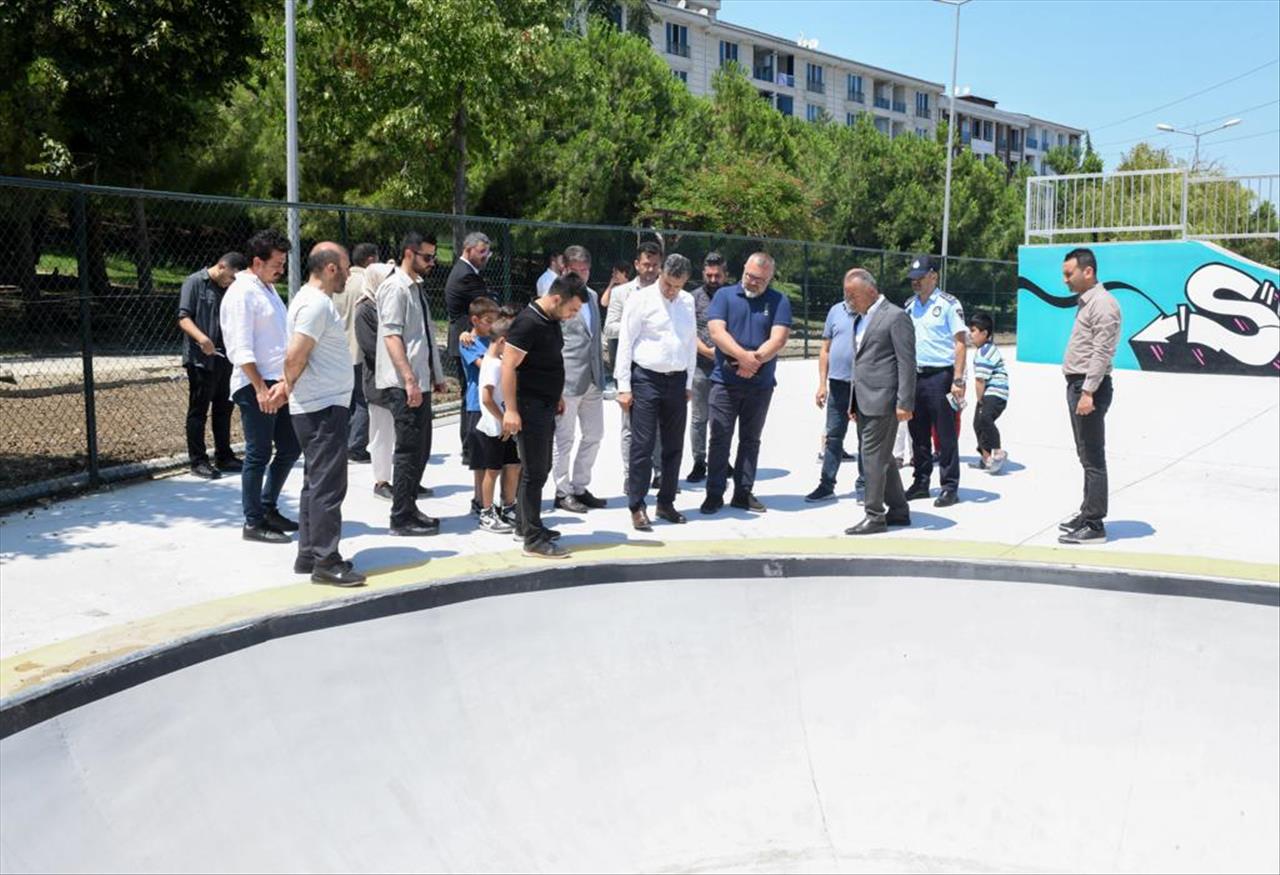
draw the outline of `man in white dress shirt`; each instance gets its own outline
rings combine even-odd
[[[537,297],[543,297],[548,294],[551,285],[563,272],[565,263],[562,253],[558,250],[548,252],[546,257],[547,269],[540,275],[535,284]]]
[[[627,495],[635,530],[651,531],[645,500],[650,484],[653,446],[661,434],[661,484],[658,494],[656,516],[673,523],[685,523],[685,517],[674,506],[687,414],[697,356],[694,298],[682,289],[691,275],[691,264],[684,255],[668,255],[657,282],[634,292],[622,317],[615,374],[619,405],[630,414],[631,434]]]
[[[276,230],[269,229],[256,232],[246,244],[245,254],[250,260],[249,269],[239,272],[224,296],[220,311],[220,323],[227,356],[234,368],[230,383],[231,398],[239,407],[246,445],[242,470],[243,539],[266,543],[288,543],[299,525],[280,514],[277,505],[284,482],[301,453],[287,406],[288,394],[283,380],[287,332],[287,309],[273,285],[284,273],[290,242]]]

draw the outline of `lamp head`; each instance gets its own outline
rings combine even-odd
[[[1166,123],[1158,123],[1156,126],[1157,130],[1168,132],[1174,132],[1175,128],[1171,125]]]

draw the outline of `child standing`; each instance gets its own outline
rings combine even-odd
[[[974,415],[974,424],[981,460],[970,464],[972,467],[981,468],[992,474],[1000,473],[1008,456],[1001,444],[1001,437],[995,422],[1004,411],[1008,402],[1009,383],[1007,370],[1002,356],[993,339],[994,323],[990,315],[983,312],[975,312],[970,319],[968,328],[971,342],[976,349],[974,361],[975,392],[977,400]]]
[[[503,435],[502,422],[505,410],[501,384],[501,357],[512,321],[511,317],[502,312],[489,326],[489,345],[479,367],[477,382],[481,414],[471,434],[470,467],[479,477],[480,527],[490,532],[509,533],[513,531],[514,498],[521,468],[515,440]],[[494,495],[501,473],[503,500],[509,500],[512,506],[510,512],[506,507],[499,509],[494,507]]]
[[[490,328],[499,311],[497,303],[488,297],[479,297],[472,302],[469,309],[470,329],[459,336],[459,354],[465,370],[465,389],[461,414],[464,418],[464,439],[468,441],[481,415],[480,391],[478,384],[480,366],[490,342]],[[483,473],[472,465],[474,484],[474,489],[470,512],[477,517],[482,509],[481,492],[481,482]]]

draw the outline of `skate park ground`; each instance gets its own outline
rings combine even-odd
[[[0,689],[6,714],[0,869],[302,870],[951,871],[959,870],[1274,871],[1280,867],[1280,545],[1280,398],[1271,379],[1120,372],[1107,424],[1111,498],[1108,544],[1085,548],[1057,545],[1057,523],[1079,503],[1080,481],[1057,367],[1011,362],[1011,405],[999,424],[1011,462],[999,477],[963,468],[958,506],[912,503],[913,527],[859,540],[841,534],[863,514],[851,496],[855,466],[843,465],[836,502],[809,506],[802,497],[816,485],[823,414],[813,405],[817,362],[784,362],[763,442],[756,492],[769,512],[698,515],[702,487],[685,484],[676,504],[691,521],[633,533],[621,493],[617,408],[606,404],[606,435],[590,488],[612,506],[586,515],[547,513],[574,556],[557,564],[523,557],[511,538],[477,531],[467,514],[470,480],[458,461],[456,424],[438,421],[425,510],[444,519],[440,536],[408,542],[386,534],[388,505],[371,495],[368,466],[354,465],[344,513],[344,553],[372,575],[365,591],[331,591],[290,573],[294,549],[240,541],[238,481],[169,477],[12,514],[0,520]],[[293,515],[301,467],[287,484],[283,509]],[[966,415],[961,458],[973,458],[971,421]]]

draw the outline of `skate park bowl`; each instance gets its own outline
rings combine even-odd
[[[742,558],[570,565],[373,592],[215,629],[12,696],[0,705],[0,867],[4,872],[797,871],[1277,871],[1280,867],[1280,606],[1275,586],[1140,572],[992,562],[862,556]]]

